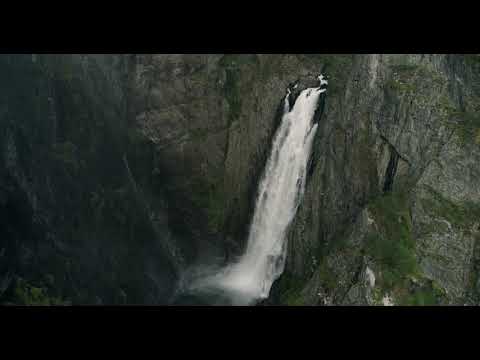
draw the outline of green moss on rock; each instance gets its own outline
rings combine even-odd
[[[366,246],[369,253],[381,267],[381,279],[382,287],[386,289],[391,289],[398,285],[402,286],[408,277],[414,275],[417,271],[417,263],[415,255],[415,243],[411,233],[412,227],[410,212],[408,206],[408,195],[403,192],[392,192],[385,196],[380,197],[368,206],[370,212],[373,216],[376,224],[378,228],[378,232],[371,232],[366,239]]]
[[[467,54],[463,56],[467,65],[475,68],[476,69],[480,68],[480,54]]]
[[[301,292],[306,283],[305,279],[299,277],[288,273],[284,273],[278,281],[278,292],[280,295],[280,303],[293,306],[297,305],[303,305],[303,299],[301,295]]]
[[[480,146],[480,115],[476,113],[464,112],[451,112],[451,117],[456,121],[452,122],[455,130],[457,134],[461,145],[465,145],[468,143],[474,143]]]
[[[324,68],[324,72],[328,77],[329,81],[329,85],[328,92],[330,96],[338,95],[345,87],[351,71],[353,64],[353,55],[324,55],[320,57],[325,66]]]
[[[226,80],[224,86],[225,97],[229,105],[229,123],[236,121],[240,115],[242,103],[242,93],[240,83],[243,77],[244,73],[248,68],[248,66],[254,66],[258,65],[258,60],[257,55],[244,55],[228,54],[230,55],[225,55],[219,60],[219,64],[225,71]]]
[[[13,293],[13,298],[8,302],[18,305],[37,305],[41,306],[60,305],[70,305],[70,302],[65,300],[58,297],[53,296],[49,295],[47,289],[43,287],[39,287],[35,286],[23,279],[17,279]]]
[[[391,92],[402,96],[415,94],[415,101],[419,101],[431,104],[435,100],[425,96],[425,91],[430,95],[432,87],[437,88],[439,93],[443,91],[447,83],[447,79],[432,68],[416,64],[404,63],[390,65],[391,75],[389,79],[386,83],[386,88]]]
[[[328,291],[333,291],[337,285],[337,277],[334,272],[328,265],[325,261],[319,267],[318,272],[318,276],[320,280],[322,287],[323,287]]]
[[[395,73],[400,73],[404,74],[407,73],[411,73],[415,71],[419,68],[419,65],[415,64],[411,64],[406,63],[402,64],[395,64],[390,66],[390,69]]]
[[[445,219],[454,226],[458,226],[466,229],[480,219],[480,205],[472,202],[465,202],[458,204],[448,199],[447,199],[431,187],[424,185],[425,188],[429,196],[422,199],[423,206],[427,213],[433,217]]]
[[[426,280],[425,279],[424,283],[412,290],[403,294],[403,296],[398,299],[399,305],[410,306],[429,306],[440,305],[442,300],[445,296],[444,290],[439,287],[434,281]]]

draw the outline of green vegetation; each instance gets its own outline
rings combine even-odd
[[[353,62],[353,55],[321,55],[321,59],[325,65],[324,70],[325,75],[327,75],[329,80],[328,95],[334,95],[339,94],[342,89],[345,89],[345,86],[349,77]]]
[[[298,305],[296,306],[302,305],[302,301],[301,292],[305,284],[305,280],[297,276],[287,273],[283,273],[278,282],[278,289],[280,296],[280,303],[293,306]]]
[[[395,64],[390,66],[392,73],[392,77],[387,83],[387,88],[394,92],[407,93],[405,94],[416,92],[417,88],[415,80],[415,75],[418,69],[419,69],[418,65],[403,63],[401,64]]]
[[[431,67],[429,67],[422,65],[418,65],[413,73],[410,73],[416,77],[417,81],[421,82],[424,86],[428,87],[432,85],[436,85],[441,86],[446,85],[447,79],[437,71]]]
[[[399,64],[391,65],[390,68],[394,73],[403,73],[403,74],[407,73],[411,73],[419,69],[419,65],[413,64],[403,63],[405,64]]]
[[[49,295],[47,289],[43,287],[38,287],[34,286],[23,279],[17,279],[16,285],[11,303],[19,305],[38,305],[42,306],[59,305],[70,305],[69,301],[62,300],[61,298],[55,297]]]
[[[475,222],[480,218],[480,207],[478,204],[471,202],[465,202],[461,204],[457,204],[445,198],[439,193],[429,186],[425,186],[425,188],[428,192],[430,196],[422,199],[422,202],[425,209],[431,215],[436,218],[442,218],[450,222],[453,226],[457,225],[462,227],[466,227],[473,224]]]
[[[433,86],[443,87],[446,83],[446,79],[433,70],[424,66],[414,64],[403,63],[390,65],[392,75],[387,84],[387,88],[394,92],[398,92],[402,94],[409,94],[416,93],[420,90],[426,88],[430,88]]]
[[[399,305],[424,306],[428,306],[439,305],[439,300],[446,295],[445,294],[444,291],[437,286],[434,281],[427,281],[427,283],[419,287],[412,292],[405,295],[399,299]]]
[[[466,54],[465,56],[464,54],[465,61],[467,65],[474,67],[474,69],[478,69],[480,66],[480,54]]]
[[[240,116],[242,103],[242,93],[240,87],[240,80],[242,77],[242,68],[245,66],[254,65],[254,66],[258,64],[258,59],[256,55],[236,55],[233,54],[229,55],[225,55],[219,60],[219,65],[225,69],[226,79],[224,86],[225,96],[230,108],[229,117],[229,122],[234,122]]]
[[[389,290],[398,285],[402,285],[409,276],[414,275],[417,271],[417,265],[414,249],[415,243],[411,234],[412,227],[410,215],[408,208],[408,201],[407,194],[399,191],[377,198],[368,208],[374,217],[376,223],[379,227],[379,232],[372,233],[367,236],[366,243],[367,248],[375,260],[382,267],[382,287]]]
[[[335,274],[332,269],[328,266],[326,262],[323,262],[319,267],[317,271],[318,271],[318,275],[321,283],[324,288],[328,290],[334,290],[337,285],[337,278]]]
[[[368,208],[375,220],[378,231],[370,232],[365,239],[368,252],[379,266],[377,281],[380,289],[376,297],[377,303],[384,293],[389,293],[393,295],[396,304],[403,305],[438,305],[446,295],[445,291],[433,281],[423,277],[418,268],[415,250],[415,244],[412,234],[412,227],[408,203],[408,195],[404,192],[397,191],[376,199]],[[423,197],[421,201],[424,208],[433,218],[444,219],[453,226],[467,231],[480,219],[480,205],[469,202],[456,204],[441,195],[430,187],[425,186],[428,196]]]
[[[415,84],[410,82],[407,82],[404,80],[394,78],[387,82],[387,87],[391,90],[397,92],[409,94],[415,92],[417,88]]]
[[[258,64],[258,59],[257,55],[253,54],[227,54],[222,57],[219,61],[219,65],[228,69],[234,68],[238,68],[239,66],[246,65],[254,65]]]
[[[450,98],[448,96],[444,95],[439,98],[438,102],[437,109],[441,111],[444,117],[448,119],[453,114],[457,111],[457,109]]]
[[[280,295],[280,303],[288,305],[300,306],[304,304],[304,299],[302,295],[302,291],[305,287],[307,283],[307,279],[306,278],[288,273],[284,273],[278,281],[277,286],[278,286],[277,290]],[[337,278],[333,270],[328,266],[326,262],[324,262],[317,268],[318,280],[321,285],[327,292],[332,291],[337,287],[338,283]]]
[[[454,128],[459,137],[460,142],[463,146],[468,143],[474,143],[480,146],[480,115],[475,113],[463,112],[452,112],[451,115],[456,121],[455,122]]]
[[[480,111],[480,103],[478,98],[480,95],[480,86],[479,82],[480,70],[480,54],[467,54],[469,55],[464,55],[465,63],[470,69],[473,76],[471,84],[474,94],[474,108],[475,111]]]

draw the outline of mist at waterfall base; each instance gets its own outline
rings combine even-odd
[[[285,264],[287,230],[296,213],[304,192],[308,162],[317,126],[313,120],[319,101],[320,94],[327,90],[321,87],[328,82],[320,75],[320,87],[308,88],[300,92],[291,110],[289,102],[290,89],[284,100],[284,113],[279,127],[275,133],[271,151],[259,186],[254,213],[250,228],[246,250],[242,256],[229,265],[222,267],[205,266],[196,268],[188,273],[185,288],[193,299],[202,299],[210,305],[251,305],[268,297],[272,284],[283,272]]]

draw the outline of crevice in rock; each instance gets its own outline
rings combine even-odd
[[[408,164],[410,166],[411,166],[411,162],[397,150],[397,149],[385,136],[380,134],[379,136],[381,140],[389,146],[391,150],[395,151],[398,156],[398,158],[402,160]]]
[[[387,193],[391,191],[393,187],[394,180],[398,166],[399,155],[397,151],[391,145],[389,146],[390,152],[390,159],[386,170],[384,183],[383,190],[384,193]]]

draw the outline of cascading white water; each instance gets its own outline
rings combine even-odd
[[[246,251],[236,262],[210,275],[195,282],[190,288],[196,289],[207,288],[220,290],[229,296],[235,305],[246,305],[261,299],[267,298],[273,282],[280,276],[284,269],[286,253],[286,240],[287,230],[295,215],[304,191],[307,167],[313,140],[318,126],[312,122],[318,103],[320,94],[327,90],[321,87],[328,82],[320,75],[320,87],[304,89],[299,95],[290,111],[289,97],[290,89],[284,101],[284,112],[281,123],[274,137],[271,153],[268,159],[260,185],[253,218],[250,229]]]

